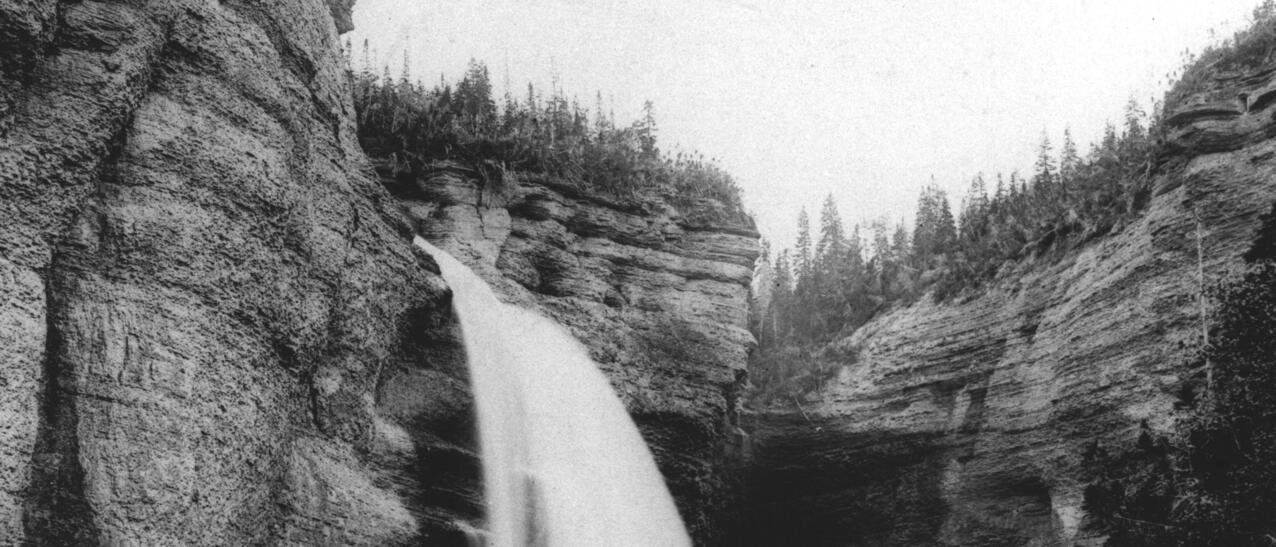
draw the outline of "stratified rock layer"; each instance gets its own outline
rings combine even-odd
[[[492,182],[462,164],[439,162],[407,177],[389,161],[378,164],[386,186],[395,188],[423,236],[468,263],[509,302],[533,308],[565,325],[584,343],[609,377],[650,445],[687,524],[700,545],[718,542],[728,495],[726,448],[736,437],[736,399],[753,339],[747,328],[748,286],[758,252],[757,235],[749,218],[713,200],[678,200],[658,189],[623,197],[604,197],[552,178],[514,174]]]
[[[398,544],[432,540],[455,520],[477,518],[476,500],[433,479],[444,467],[472,468],[467,391],[448,325],[448,291],[410,244],[411,230],[370,172],[354,135],[352,109],[335,20],[348,29],[348,0],[68,2],[0,0],[0,282],[0,544],[92,545]]]
[[[842,365],[840,374],[803,408],[763,409],[745,417],[754,442],[747,490],[752,506],[743,537],[757,545],[1101,545],[1101,532],[1090,525],[1082,499],[1087,477],[1080,463],[1090,444],[1132,446],[1141,426],[1168,433],[1178,416],[1184,384],[1201,373],[1190,355],[1202,343],[1201,270],[1207,283],[1240,263],[1276,198],[1276,127],[1270,89],[1276,88],[1276,74],[1269,68],[1211,79],[1197,91],[1174,98],[1168,110],[1166,149],[1148,209],[1138,220],[1066,257],[1020,264],[980,297],[940,305],[925,301],[885,314],[824,350],[824,358]]]

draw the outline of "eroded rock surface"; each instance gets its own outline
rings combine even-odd
[[[509,302],[533,308],[565,325],[584,343],[609,377],[650,445],[690,530],[701,545],[718,541],[728,494],[727,448],[736,438],[736,399],[753,339],[747,330],[748,286],[759,249],[751,219],[713,200],[679,201],[657,190],[626,197],[605,197],[547,177],[513,174],[493,183],[467,165],[437,162],[407,177],[389,161],[378,164],[386,186],[395,189],[423,236],[467,262]]]
[[[886,314],[825,349],[822,358],[842,366],[840,374],[803,407],[762,409],[744,419],[754,438],[748,492],[753,509],[743,536],[760,545],[1098,545],[1103,539],[1087,518],[1083,500],[1087,477],[1081,460],[1090,445],[1131,446],[1142,428],[1168,433],[1179,415],[1184,387],[1202,374],[1191,353],[1202,342],[1201,267],[1208,282],[1239,263],[1261,227],[1260,217],[1276,200],[1276,147],[1271,96],[1276,80],[1271,66],[1244,74],[1220,76],[1190,95],[1175,97],[1169,108],[1167,150],[1148,211],[1135,222],[1065,258],[1022,264],[978,298],[940,305],[927,300]]]
[[[436,523],[477,517],[472,484],[450,490],[423,479],[447,465],[474,467],[473,452],[433,448],[464,445],[470,435],[465,376],[449,346],[449,293],[425,257],[410,246],[411,229],[370,172],[354,135],[352,108],[337,30],[349,28],[349,0],[82,2],[0,0],[0,272],[0,544],[219,545],[268,544],[396,544],[438,539]]]

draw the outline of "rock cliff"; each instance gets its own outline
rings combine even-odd
[[[702,542],[713,542],[727,494],[726,444],[735,438],[736,398],[751,338],[746,329],[747,291],[757,238],[750,221],[715,202],[651,193],[608,199],[553,181],[513,175],[501,191],[488,190],[468,167],[442,163],[406,181],[392,168],[379,180],[355,138],[353,106],[337,36],[350,28],[350,0],[83,2],[0,0],[0,217],[0,471],[0,544],[224,545],[229,544],[465,544],[465,528],[480,519],[479,474],[464,361],[446,287],[432,261],[409,244],[419,232],[468,260],[509,300],[538,309],[572,328],[605,368],[650,442],[689,525]]]
[[[384,183],[399,197],[421,235],[468,263],[508,301],[533,308],[567,326],[588,348],[610,378],[651,447],[689,528],[700,545],[717,542],[729,493],[728,449],[736,437],[737,397],[753,337],[747,330],[748,286],[758,251],[757,234],[749,218],[715,201],[679,198],[657,189],[612,198],[554,178],[515,172],[493,178],[469,166],[451,162],[437,162],[407,170],[389,160],[376,162]]]
[[[943,304],[924,301],[883,314],[848,337],[832,343],[816,357],[839,367],[840,373],[800,407],[760,409],[743,417],[753,439],[746,482],[751,506],[742,538],[759,545],[1099,545],[1103,539],[1082,504],[1088,477],[1081,460],[1089,446],[1131,446],[1142,428],[1168,433],[1182,412],[1183,393],[1202,373],[1191,355],[1202,342],[1201,286],[1240,263],[1276,199],[1276,111],[1270,99],[1276,86],[1276,64],[1224,73],[1215,70],[1169,97],[1162,158],[1154,168],[1154,189],[1148,209],[1139,219],[1061,258],[1037,258],[1016,265],[981,295]]]
[[[348,29],[348,0],[104,2],[0,1],[0,218],[0,499],[0,544],[86,545],[389,544],[416,542],[431,534],[430,520],[450,520],[446,507],[429,499],[439,488],[420,488],[420,455],[413,450],[426,430],[468,437],[461,370],[450,375],[422,365],[448,349],[420,333],[446,332],[449,294],[427,258],[413,251],[410,226],[375,179],[357,143],[337,24]],[[426,424],[415,422],[384,381],[391,371],[414,371],[432,397],[412,404],[432,407]],[[474,516],[474,501],[453,503]]]

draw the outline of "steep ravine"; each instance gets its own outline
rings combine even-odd
[[[821,357],[840,366],[840,373],[798,409],[792,405],[750,411],[742,419],[752,438],[745,484],[750,506],[741,537],[756,545],[1100,545],[1104,539],[1082,504],[1088,478],[1081,461],[1088,446],[1132,446],[1142,427],[1168,432],[1181,412],[1183,384],[1199,380],[1191,352],[1201,343],[1198,266],[1208,281],[1239,265],[1276,198],[1276,109],[1267,98],[1276,87],[1275,64],[1240,73],[1211,73],[1195,91],[1170,97],[1166,140],[1148,210],[1136,221],[1066,256],[1018,263],[983,294],[937,305],[929,299],[883,314],[848,337],[825,347]]]
[[[650,446],[697,544],[715,544],[720,538],[731,491],[728,458],[735,453],[737,396],[753,337],[747,330],[748,283],[759,248],[751,219],[713,200],[676,199],[667,191],[653,189],[617,198],[579,190],[576,185],[538,175],[511,173],[502,181],[490,181],[466,165],[444,161],[407,169],[387,161],[375,162],[385,184],[399,197],[420,234],[466,262],[510,302],[536,309],[568,327],[587,347],[611,380]]]

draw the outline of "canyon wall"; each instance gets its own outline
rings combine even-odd
[[[930,298],[883,314],[852,334],[825,347],[816,357],[838,367],[839,374],[804,402],[749,412],[742,420],[753,437],[745,483],[750,504],[741,545],[1101,545],[1104,538],[1082,503],[1088,479],[1083,457],[1095,447],[1131,447],[1142,432],[1171,432],[1192,391],[1199,391],[1205,373],[1193,355],[1203,342],[1202,288],[1240,265],[1276,199],[1276,69],[1270,61],[1262,67],[1224,71],[1215,69],[1169,98],[1162,154],[1155,166],[1153,195],[1146,211],[1136,220],[1066,255],[1029,259],[1008,267],[984,293],[936,305]]]
[[[501,191],[490,191],[466,165],[440,164],[405,181],[393,171],[379,179],[357,143],[349,84],[337,36],[350,28],[350,0],[91,2],[6,0],[0,11],[0,235],[0,544],[222,545],[226,544],[461,545],[481,516],[479,472],[464,359],[447,289],[432,261],[409,243],[418,232],[467,260],[510,301],[540,310],[563,323],[589,346],[641,426],[693,532],[702,543],[713,543],[728,495],[727,446],[735,437],[736,397],[752,338],[745,329],[747,288],[758,238],[749,219],[712,200],[678,198],[656,191],[607,199],[559,182],[514,174]]]
[[[748,285],[758,252],[757,235],[750,218],[718,201],[675,196],[669,190],[651,189],[618,196],[588,190],[552,177],[512,172],[493,177],[462,163],[440,162],[409,168],[388,159],[376,162],[384,183],[399,198],[422,236],[461,259],[487,280],[506,301],[537,310],[564,325],[584,344],[611,380],[649,444],[697,544],[717,544],[731,493],[728,456],[735,451],[737,398],[753,337],[747,330]]]
[[[431,259],[414,251],[410,225],[372,174],[355,138],[352,104],[337,33],[349,29],[349,0],[123,2],[7,0],[0,6],[0,261],[0,544],[88,545],[403,544],[441,540],[433,523],[477,518],[477,500],[444,498],[451,491],[433,482],[415,446],[444,437],[469,438],[467,396],[455,355],[448,355],[449,293]],[[405,370],[416,372],[433,396],[405,411],[384,379]],[[457,466],[473,465],[473,458],[457,457]]]

